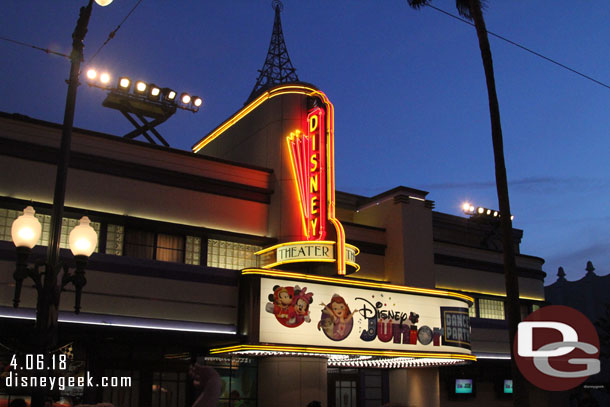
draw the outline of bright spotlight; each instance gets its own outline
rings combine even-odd
[[[202,100],[200,97],[195,96],[194,98],[193,96],[193,104],[195,107],[199,107],[201,106],[203,101]]]
[[[483,207],[479,207],[478,206],[477,211],[479,214],[483,214],[485,210]]]
[[[118,82],[119,88],[125,91],[128,91],[131,85],[131,80],[127,77],[121,77]]]
[[[176,96],[177,95],[175,91],[169,88],[163,88],[162,91],[163,96],[165,100],[174,102],[173,101],[175,100]]]
[[[94,70],[96,69],[89,69],[86,74],[87,78],[91,80],[94,80],[96,78],[97,74],[98,73]]]
[[[470,204],[467,202],[463,203],[463,204],[462,208],[464,212],[468,212],[470,207]]]
[[[186,93],[182,93],[180,98],[183,104],[189,104],[191,101],[191,96]]]
[[[136,92],[140,93],[144,93],[145,92],[147,88],[147,84],[146,83],[142,81],[137,81],[135,87]]]
[[[108,84],[110,81],[110,75],[107,73],[102,73],[100,76],[100,82],[104,84]]]
[[[161,89],[157,86],[153,84],[150,84],[149,87],[149,95],[148,95],[151,100],[159,100],[161,91]]]

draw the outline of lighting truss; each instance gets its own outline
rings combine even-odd
[[[98,74],[94,69],[89,69],[86,74],[89,86],[105,90],[109,93],[101,104],[105,107],[117,110],[136,128],[122,137],[128,139],[134,139],[142,135],[152,144],[161,144],[169,148],[169,144],[155,128],[167,120],[179,109],[190,111],[194,113],[199,110],[203,103],[202,98],[183,93],[177,98],[177,92],[169,88],[161,88],[156,85],[139,80],[132,84],[132,80],[127,77],[120,77],[115,86],[109,85],[111,76],[107,73]]]

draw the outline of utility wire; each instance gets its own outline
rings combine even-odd
[[[134,7],[130,10],[126,17],[122,20],[114,30],[109,33],[108,37],[105,41],[98,49],[90,59],[87,63],[92,63],[92,62],[99,53],[108,43],[110,41],[114,38],[117,32],[125,22],[140,4],[143,0],[138,0]]]
[[[43,51],[48,54],[51,54],[56,55],[70,59],[70,56],[59,52],[50,50],[51,49],[39,47],[34,45],[18,41],[9,38],[1,37],[0,36],[0,40],[1,40],[9,42],[28,47]]]
[[[488,34],[511,44],[545,60],[561,67],[567,70],[593,82],[606,88],[610,89],[610,85],[606,84],[587,75],[569,67],[561,63],[543,55],[537,52],[511,40],[493,32],[487,31]],[[425,4],[429,7],[437,11],[462,22],[470,25],[475,26],[472,22],[446,11],[434,6],[430,4]]]

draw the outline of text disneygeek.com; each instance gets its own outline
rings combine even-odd
[[[46,388],[50,390],[57,389],[61,391],[71,387],[88,387],[92,388],[121,387],[131,387],[131,377],[92,377],[88,371],[85,376],[73,376],[67,377],[61,376],[57,377],[35,376],[27,376],[11,371],[4,379],[6,388],[18,389],[29,388]]]

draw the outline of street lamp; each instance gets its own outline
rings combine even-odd
[[[29,277],[34,281],[40,299],[41,292],[44,288],[42,282],[42,273],[38,272],[39,266],[30,269],[27,264],[27,260],[33,248],[40,238],[42,228],[38,219],[34,216],[35,212],[31,205],[24,209],[23,214],[13,222],[11,230],[12,239],[17,251],[17,266],[14,276],[16,283],[13,304],[16,309],[19,305],[23,280]],[[80,313],[80,307],[82,288],[86,283],[84,275],[86,265],[90,256],[97,246],[97,234],[90,224],[89,218],[85,216],[80,219],[79,225],[70,232],[69,239],[69,246],[74,256],[76,269],[72,274],[64,264],[64,275],[62,279],[61,289],[71,282],[75,287],[75,313]],[[62,267],[58,264],[54,268],[47,265],[45,272],[52,270],[56,272]]]
[[[60,286],[57,281],[61,266],[59,262],[61,227],[63,215],[69,159],[77,89],[79,84],[80,66],[83,59],[84,40],[92,10],[93,0],[89,0],[87,6],[81,7],[78,20],[72,36],[72,51],[70,56],[71,64],[63,123],[60,149],[57,160],[57,168],[46,263],[44,272],[38,272],[39,265],[32,268],[27,267],[27,256],[39,238],[40,224],[32,221],[34,214],[33,208],[26,208],[21,220],[13,224],[13,239],[17,247],[17,269],[15,273],[16,287],[16,299],[14,306],[18,305],[21,286],[25,278],[30,277],[34,280],[37,291],[36,336],[38,352],[48,360],[50,350],[57,342],[58,307],[61,289],[71,281],[79,292],[85,283],[82,257],[76,256],[77,270],[74,274],[65,273]],[[43,407],[46,390],[32,393],[32,407]],[[113,0],[94,0],[99,6],[109,5]],[[80,293],[76,300],[76,311],[79,311]],[[96,243],[91,243],[94,251]],[[50,366],[45,362],[45,367]]]

